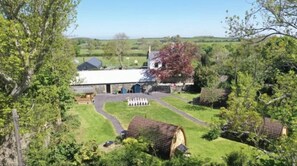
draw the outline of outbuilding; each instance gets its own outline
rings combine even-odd
[[[129,92],[133,91],[139,93],[141,92],[142,88],[146,88],[147,90],[146,86],[151,86],[155,84],[156,80],[147,70],[143,69],[130,69],[126,70],[107,70],[85,71],[78,71],[78,74],[76,78],[76,81],[72,82],[71,86],[74,91],[81,88],[82,87],[92,87],[96,92],[96,94],[107,93],[122,93]],[[124,87],[126,89],[121,89]]]
[[[274,139],[276,139],[280,137],[288,134],[288,130],[286,126],[281,123],[280,121],[273,119],[265,117],[263,120],[263,123],[261,127],[261,132],[262,134],[267,136],[267,138]]]
[[[81,71],[86,70],[99,70],[102,66],[102,61],[94,57],[88,60],[89,61],[84,62],[77,67],[77,70]]]
[[[127,137],[138,138],[141,136],[146,138],[153,142],[153,148],[152,152],[156,153],[157,156],[162,158],[167,159],[171,158],[177,152],[178,148],[182,146],[186,146],[186,138],[185,133],[182,127],[157,121],[152,120],[138,116],[137,116],[132,119],[128,127],[127,136]]]

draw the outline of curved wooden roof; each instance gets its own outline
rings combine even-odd
[[[278,138],[283,135],[283,129],[287,129],[286,128],[280,121],[269,118],[264,118],[262,128],[262,134],[266,135],[269,138],[275,139]],[[286,134],[285,132],[284,134]]]
[[[156,151],[157,156],[167,159],[171,157],[172,155],[171,147],[172,147],[173,140],[176,139],[176,133],[180,130],[182,131],[184,136],[185,138],[185,136],[184,132],[182,128],[178,126],[157,121],[155,121],[138,116],[137,116],[132,119],[132,120],[129,125],[127,135],[129,137],[137,138],[140,136],[142,136],[148,139],[154,143],[154,150],[157,150]],[[185,139],[185,141],[186,143],[186,137]]]

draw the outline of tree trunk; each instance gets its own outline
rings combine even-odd
[[[31,80],[32,76],[34,73],[32,69],[28,69],[24,74],[24,75],[20,83],[19,84],[15,84],[14,88],[13,89],[10,94],[10,96],[11,96],[15,99],[16,99],[29,87]]]

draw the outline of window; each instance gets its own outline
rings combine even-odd
[[[159,66],[159,63],[155,63],[154,66],[156,68],[160,67]]]

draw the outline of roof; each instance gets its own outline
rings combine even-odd
[[[129,125],[127,135],[129,137],[138,138],[139,136],[143,136],[147,138],[153,142],[154,144],[154,148],[156,151],[158,156],[162,157],[163,158],[170,158],[171,154],[171,148],[172,142],[178,130],[183,130],[181,127],[174,125],[148,119],[139,116],[135,116],[132,120]]]
[[[101,61],[98,59],[94,57],[92,57],[92,58],[85,62],[81,64],[76,68],[79,70],[89,70],[100,69],[102,65],[102,61]]]
[[[264,118],[262,129],[262,134],[266,135],[268,138],[272,138],[274,139],[278,138],[283,135],[282,134],[284,127],[285,127],[280,121],[269,118]]]
[[[104,84],[109,84],[130,83],[138,83],[155,82],[155,78],[151,75],[149,74],[148,70],[144,69],[131,69],[127,70],[104,70],[84,71],[78,71],[78,75],[76,78],[76,82],[73,82],[72,85],[85,85]]]
[[[98,59],[94,57],[90,59],[87,61],[87,62],[92,65],[98,68],[100,68],[102,66],[102,62]]]

